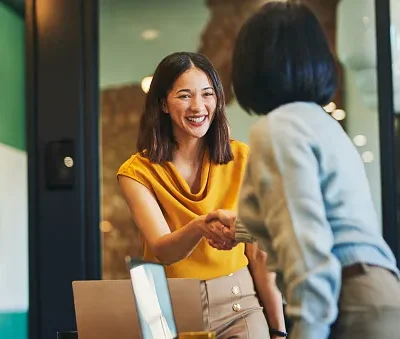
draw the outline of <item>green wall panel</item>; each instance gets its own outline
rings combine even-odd
[[[27,333],[26,333],[28,317],[26,312],[22,312],[20,313],[0,313],[0,339],[27,339]]]
[[[0,3],[0,142],[20,149],[25,150],[25,72],[25,57],[24,46],[25,42],[24,31],[24,19],[18,16],[2,3]]]

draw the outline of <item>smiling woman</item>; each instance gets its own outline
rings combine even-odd
[[[148,261],[158,261],[164,264],[168,278],[192,278],[201,280],[205,330],[216,331],[218,339],[230,338],[234,336],[262,339],[269,338],[268,326],[256,295],[254,284],[264,286],[270,301],[275,300],[276,304],[269,302],[266,312],[270,315],[271,327],[284,329],[281,297],[274,287],[274,279],[268,280],[264,264],[256,264],[255,245],[236,244],[230,226],[225,228],[219,221],[206,222],[206,215],[215,210],[225,211],[232,217],[236,216],[238,195],[247,162],[248,149],[245,144],[230,139],[222,85],[217,73],[207,58],[199,54],[182,52],[169,55],[161,61],[155,72],[147,97],[139,128],[138,153],[133,155],[123,164],[118,172],[118,179],[133,218],[144,238],[144,259]]]

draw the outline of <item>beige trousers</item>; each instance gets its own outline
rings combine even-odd
[[[256,295],[252,277],[247,267],[236,272],[226,276],[201,282],[201,292],[203,308],[203,318],[206,331],[215,331],[218,339],[269,339],[269,329],[262,308]]]
[[[365,339],[388,338],[400,338],[400,281],[393,273],[385,269],[378,267],[363,265],[363,272],[360,274],[351,278],[343,279],[339,303],[339,315],[331,330],[330,339]]]

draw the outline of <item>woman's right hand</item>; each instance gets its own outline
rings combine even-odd
[[[206,239],[208,243],[210,246],[215,248],[219,250],[230,250],[236,246],[237,246],[238,242],[234,241],[235,242],[226,243],[225,245],[221,246],[217,243],[215,242],[211,239]]]
[[[223,250],[229,250],[233,248],[236,244],[234,238],[234,234],[232,235],[229,229],[219,221],[217,220],[206,221],[206,216],[200,216],[198,219],[198,226],[201,233],[206,238],[210,245],[218,249]]]

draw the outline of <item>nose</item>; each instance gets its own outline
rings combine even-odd
[[[199,98],[198,96],[194,96],[191,101],[191,105],[190,107],[191,111],[196,112],[200,112],[202,109],[204,105],[203,101],[201,97]]]

